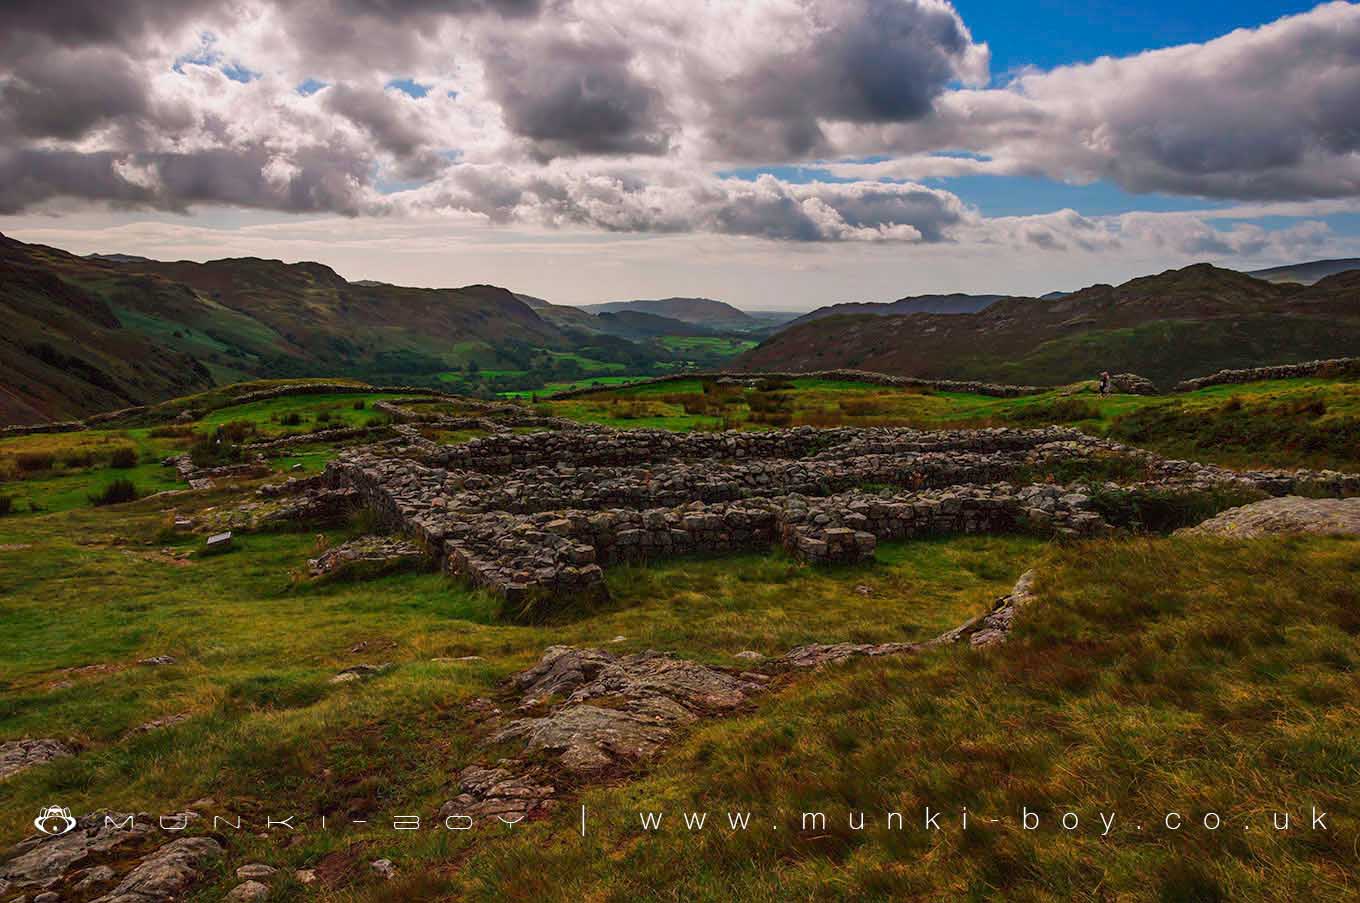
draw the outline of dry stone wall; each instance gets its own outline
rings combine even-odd
[[[937,534],[1023,530],[1058,536],[1089,536],[1111,531],[1086,489],[1032,480],[1057,468],[1088,463],[1097,475],[1114,462],[1140,478],[1123,485],[1106,483],[1106,492],[1196,492],[1223,487],[1281,496],[1307,485],[1313,494],[1360,494],[1360,475],[1305,471],[1235,472],[1193,462],[1177,461],[1063,428],[923,431],[899,428],[803,428],[754,433],[676,433],[648,430],[577,429],[569,432],[502,433],[454,446],[440,446],[412,435],[342,453],[320,478],[295,482],[303,494],[350,491],[388,527],[412,536],[446,571],[527,607],[604,594],[603,567],[623,562],[781,546],[800,560],[815,563],[853,562],[872,557],[878,542]]]
[[[1302,363],[1243,369],[1226,369],[1207,376],[1182,381],[1175,386],[1174,392],[1188,392],[1215,385],[1236,384],[1268,380],[1329,376],[1360,375],[1360,357],[1348,357],[1312,361]]]
[[[854,369],[829,370],[797,372],[787,371],[690,371],[639,380],[629,386],[662,384],[699,378],[753,384],[763,380],[818,379],[854,381],[877,385],[986,395],[996,397],[1016,397],[1047,392],[1051,387],[1000,384],[963,380],[937,380],[893,375]],[[556,393],[548,397],[555,399],[569,398],[602,391],[609,387],[590,386]]]

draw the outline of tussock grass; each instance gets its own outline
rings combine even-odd
[[[250,819],[276,812],[281,801],[302,814],[372,819],[372,828],[303,836],[295,845],[233,835],[229,858],[198,895],[220,899],[240,863],[263,860],[284,868],[274,895],[348,901],[449,898],[530,900],[737,899],[1340,899],[1357,895],[1352,844],[1360,811],[1360,542],[1316,537],[1244,541],[1154,536],[1051,545],[1029,537],[962,537],[880,545],[876,562],[835,568],[804,568],[777,551],[610,568],[611,599],[537,624],[507,624],[492,598],[429,572],[314,583],[289,577],[322,546],[373,527],[363,521],[324,535],[285,532],[240,536],[233,555],[176,561],[203,540],[166,531],[168,504],[187,515],[244,499],[231,488],[93,510],[87,496],[120,477],[148,492],[180,485],[171,469],[152,463],[193,441],[182,428],[41,435],[0,442],[15,510],[0,522],[0,739],[46,735],[71,741],[81,753],[0,783],[0,842],[24,836],[33,810],[49,804],[169,811],[209,795]],[[1024,611],[1011,644],[988,652],[951,648],[798,674],[735,717],[699,722],[646,771],[582,790],[551,817],[501,832],[395,834],[382,825],[393,813],[434,814],[466,764],[487,762],[465,708],[558,642],[628,652],[654,648],[729,668],[743,649],[775,656],[806,642],[923,640],[981,611],[1036,564],[1038,600]],[[1026,399],[907,393],[817,381],[706,393],[698,380],[539,405],[550,412],[630,426],[768,428],[775,418],[831,424],[1042,424],[1067,413],[1097,432],[1169,404],[1179,417],[1226,423],[1245,412],[1320,429],[1355,415],[1350,384],[1312,381],[1215,388],[1173,399],[1049,395]],[[354,395],[293,398],[216,410],[194,428],[198,437],[235,422],[268,436],[294,411],[307,429],[324,409],[334,425],[370,415]],[[1122,523],[1165,531],[1241,500],[1218,497],[1176,502],[1147,496],[1105,512]],[[636,811],[709,811],[713,831],[639,833]],[[1283,806],[1302,819],[1313,804],[1330,812],[1331,834],[1270,831],[1270,812]],[[337,889],[303,891],[287,870],[324,863],[351,876]],[[1282,434],[1262,439],[1261,460],[1291,465],[1320,459]],[[1115,461],[1033,475],[1037,479],[1138,479]],[[1158,425],[1152,414],[1144,445],[1173,452],[1206,440]],[[319,442],[277,461],[317,470],[336,448]],[[331,684],[334,673],[359,663],[392,665],[363,681]],[[402,876],[390,885],[370,877],[366,863],[383,855],[396,861]],[[949,814],[939,835],[917,829],[925,804]],[[53,469],[18,472],[18,453],[52,454]],[[752,829],[734,834],[724,825],[726,810],[754,812]],[[122,446],[146,463],[121,471],[107,465]],[[698,396],[712,413],[688,413],[666,394]],[[1174,835],[1157,827],[1168,810],[1182,813],[1188,829]],[[1037,833],[1014,828],[1022,805],[1042,816]],[[825,829],[800,831],[800,812],[825,811]],[[593,813],[589,837],[575,834],[578,800]],[[1056,820],[1067,809],[1080,814],[1081,831],[1063,832]],[[1101,839],[1097,811],[1117,813],[1113,836]],[[1247,460],[1252,452],[1227,442],[1216,460]],[[175,714],[187,719],[143,733],[139,725]],[[888,830],[885,812],[902,811],[908,830]],[[152,669],[135,662],[165,653],[177,663]],[[958,831],[958,809],[967,805],[976,830]],[[1199,825],[1208,810],[1225,820],[1217,833]],[[70,471],[60,462],[89,453],[93,462]],[[865,831],[848,826],[850,810],[866,812]],[[624,422],[618,412],[636,404],[646,415]]]

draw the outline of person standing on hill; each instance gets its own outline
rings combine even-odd
[[[1111,378],[1108,371],[1102,371],[1099,380],[1099,395],[1106,396],[1110,394],[1111,384]]]

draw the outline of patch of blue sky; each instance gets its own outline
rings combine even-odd
[[[429,86],[419,84],[409,77],[401,79],[395,79],[388,82],[386,87],[390,88],[394,88],[404,93],[413,98],[418,99],[424,98],[429,92]]]
[[[954,4],[976,41],[989,44],[994,82],[1001,82],[1028,66],[1050,69],[1058,65],[1091,61],[1102,56],[1129,56],[1149,50],[1189,43],[1203,43],[1239,28],[1255,27],[1314,8],[1318,0],[1236,0],[1232,3],[1204,3],[1164,0],[1034,0],[1018,5],[1013,0],[954,0]]]
[[[303,96],[311,96],[323,88],[328,86],[328,83],[314,78],[308,78],[296,86],[296,92]]]
[[[242,83],[247,83],[262,77],[262,73],[249,69],[236,60],[223,65],[223,54],[215,48],[217,37],[211,32],[202,32],[200,36],[200,46],[196,52],[182,55],[176,58],[171,68],[178,74],[182,74],[184,64],[215,67],[230,79]]]

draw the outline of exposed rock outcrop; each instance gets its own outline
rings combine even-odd
[[[1360,498],[1320,499],[1286,495],[1226,510],[1194,527],[1183,529],[1178,534],[1214,535],[1239,538],[1248,538],[1277,533],[1303,533],[1333,535],[1360,536]]]
[[[30,768],[57,759],[71,756],[75,753],[65,744],[56,739],[24,739],[0,743],[0,781]]]

